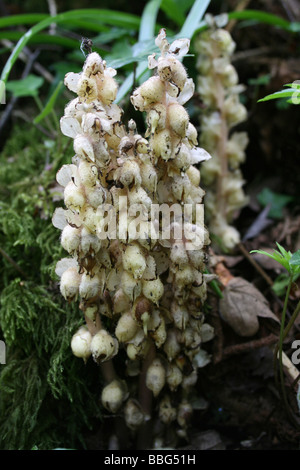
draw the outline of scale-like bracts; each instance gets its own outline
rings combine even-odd
[[[206,151],[197,147],[197,133],[183,105],[193,95],[194,85],[179,59],[188,52],[189,40],[178,40],[169,45],[162,29],[155,42],[161,51],[161,57],[149,56],[149,68],[158,70],[154,75],[133,92],[131,100],[135,108],[146,113],[147,127],[145,138],[138,134],[135,123],[131,120],[127,130],[122,123],[122,111],[114,102],[117,91],[113,70],[95,53],[88,55],[81,74],[68,73],[65,79],[66,86],[78,95],[66,108],[61,121],[62,132],[73,139],[75,155],[71,164],[63,166],[57,175],[57,182],[64,187],[64,208],[57,208],[53,218],[54,225],[62,230],[61,244],[70,255],[57,263],[56,273],[60,276],[60,291],[67,301],[79,300],[86,322],[74,335],[71,344],[74,355],[87,361],[90,356],[99,364],[110,364],[110,372],[106,377],[107,383],[101,394],[103,406],[112,413],[120,412],[123,406],[125,420],[130,429],[135,429],[143,423],[149,413],[141,403],[137,385],[132,387],[132,379],[138,381],[141,371],[145,370],[144,388],[159,401],[159,418],[166,424],[177,419],[179,434],[185,432],[184,413],[188,391],[192,389],[197,379],[197,368],[205,362],[201,344],[213,337],[212,328],[204,322],[203,306],[206,296],[205,258],[209,237],[203,223],[203,191],[200,187],[200,171],[193,165],[210,157]],[[122,348],[127,357],[122,377],[117,377],[113,370],[112,361]],[[171,395],[179,390],[176,396],[177,404]]]

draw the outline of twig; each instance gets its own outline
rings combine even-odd
[[[0,247],[0,252],[5,259],[11,264],[12,264],[17,271],[25,278],[27,278],[27,276],[26,274],[12,258]]]
[[[223,359],[227,358],[231,356],[251,351],[255,349],[259,348],[263,346],[275,344],[278,340],[278,337],[273,334],[270,334],[270,335],[257,340],[253,340],[246,343],[238,344],[226,347],[223,351]]]
[[[12,111],[18,100],[18,98],[14,96],[6,107],[1,117],[0,122],[0,134]],[[32,68],[34,63],[40,52],[39,50],[36,50],[34,54],[31,54],[31,55],[25,66],[24,70],[22,74],[22,78],[26,78],[30,72],[31,68]]]
[[[146,383],[146,374],[149,366],[153,360],[156,352],[155,347],[153,343],[151,343],[150,348],[143,363],[142,370],[140,375],[139,384],[139,400],[140,404],[145,416],[145,421],[139,429],[139,433],[137,443],[137,449],[147,449],[151,445],[152,431],[151,433],[152,424],[151,426],[152,404],[152,392],[147,388]]]
[[[45,68],[38,62],[34,62],[33,67],[33,69],[41,75],[48,83],[52,84],[54,80],[55,77]],[[18,58],[22,61],[26,63],[28,62],[33,54],[27,46],[25,46],[22,51],[19,55]],[[2,39],[0,43],[12,50],[14,48],[14,44],[10,41],[6,39]],[[63,90],[63,94],[68,100],[72,99],[72,94],[67,90]]]
[[[48,0],[48,4],[49,10],[51,16],[56,16],[57,14],[57,6],[55,0]],[[51,35],[55,35],[56,31],[56,23],[51,23],[50,27],[49,28],[49,34]]]
[[[38,62],[35,62],[33,66],[34,69],[50,83],[52,83],[54,79],[54,76]],[[30,61],[33,54],[28,47],[25,46],[22,51],[18,56],[18,58],[22,61],[26,63],[27,63],[29,59]],[[14,44],[10,41],[6,39],[2,39],[0,43],[12,50],[14,48]]]
[[[255,260],[254,258],[250,256],[250,255],[242,243],[239,243],[238,246],[239,249],[247,259],[255,268],[265,280],[269,285],[271,287],[273,286],[273,282],[272,280],[261,267]]]
[[[213,345],[213,363],[216,364],[222,361],[223,355],[223,345],[224,341],[222,328],[219,314],[218,309],[218,300],[215,296],[211,295],[209,299],[209,303],[212,309],[209,317],[212,327],[213,325],[215,335]]]

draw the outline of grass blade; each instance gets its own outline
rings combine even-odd
[[[191,39],[198,27],[199,23],[206,11],[210,3],[210,0],[196,0],[191,9],[177,37],[179,36],[185,38]]]
[[[232,12],[228,14],[229,19],[247,20],[256,20],[256,21],[280,27],[284,29],[290,30],[291,26],[290,22],[276,15],[269,13],[261,11],[255,10],[245,10],[243,11],[238,11]]]
[[[298,100],[299,98],[299,89],[286,89],[270,94],[258,100],[258,102],[262,102],[274,99],[283,98],[290,98],[297,97]]]
[[[97,18],[100,23],[109,24],[126,28],[130,28],[137,29],[140,24],[140,20],[137,16],[126,13],[108,10],[92,9],[85,9],[81,10],[76,10],[70,11],[53,16],[49,16],[36,24],[23,35],[19,40],[7,61],[1,75],[1,80],[6,83],[11,70],[19,55],[28,42],[33,36],[49,26],[53,23],[60,23],[72,21],[72,19],[77,19],[88,18],[93,19]],[[0,96],[1,101],[2,96]]]
[[[196,30],[199,26],[199,22],[206,10],[211,0],[196,0],[192,7],[184,24],[179,34],[176,35],[176,37],[187,38],[191,38]],[[134,75],[132,72],[125,80],[119,90],[116,101],[117,103],[121,101],[125,95],[129,92],[133,85],[134,79]],[[137,67],[135,73],[135,77],[137,81],[146,71],[147,69],[147,61],[140,63]],[[154,28],[155,24],[152,20],[152,33],[151,37],[155,36],[154,35]],[[147,15],[149,10],[146,10],[149,4],[145,8],[143,14]],[[150,31],[148,28],[148,35],[150,35]],[[143,17],[142,18],[141,25],[143,24]],[[139,51],[141,55],[143,51]],[[151,39],[149,37],[144,39]]]
[[[153,38],[155,30],[156,20],[159,8],[160,8],[161,0],[152,0],[148,2],[143,11],[140,25],[138,41],[145,41]]]
[[[147,41],[154,38],[156,20],[161,0],[153,0],[148,2],[145,8],[144,8],[141,20],[139,34],[139,41]],[[130,73],[121,86],[118,91],[116,102],[120,102],[123,98],[129,91],[132,87],[134,83],[134,79],[138,80],[143,74],[147,70],[148,66],[147,61],[142,61],[144,62],[140,62],[136,69],[135,74]]]
[[[40,122],[47,116],[51,113],[54,107],[57,98],[62,88],[63,82],[64,81],[60,81],[57,85],[54,91],[50,97],[46,105],[41,113],[37,116],[36,117],[33,122],[36,124]]]
[[[184,14],[182,12],[178,6],[178,2],[177,4],[174,0],[162,0],[161,6],[161,10],[163,10],[168,17],[172,20],[180,27],[184,24],[185,18]]]
[[[45,34],[36,34],[30,38],[29,43],[48,44],[54,44],[73,49],[79,47],[80,42],[73,39],[61,36]],[[0,40],[5,39],[13,41],[18,41],[24,35],[20,32],[16,31],[0,31]]]
[[[29,24],[35,24],[43,20],[49,16],[46,14],[22,14],[20,15],[16,15],[8,16],[0,18],[0,28],[4,28],[10,26],[22,25]]]

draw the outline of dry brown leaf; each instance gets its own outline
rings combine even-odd
[[[236,333],[241,336],[252,336],[256,334],[259,328],[259,324],[258,317],[270,318],[279,323],[278,319],[268,306],[268,302],[258,289],[246,280],[240,277],[233,277],[227,284],[223,292],[223,297],[220,301],[220,313],[225,322],[229,324]]]

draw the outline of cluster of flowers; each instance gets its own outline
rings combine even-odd
[[[204,166],[201,175],[207,192],[206,201],[206,213],[210,231],[219,237],[227,249],[232,249],[240,240],[239,232],[231,225],[236,212],[248,202],[242,187],[244,183],[239,166],[245,161],[245,149],[248,143],[248,137],[246,132],[232,132],[232,128],[246,119],[247,115],[245,106],[239,102],[239,95],[243,88],[238,82],[238,76],[234,67],[231,63],[231,58],[235,48],[235,44],[229,32],[223,29],[216,29],[212,28],[201,34],[195,42],[195,48],[198,53],[197,68],[199,72],[197,90],[204,105],[204,109],[200,116],[201,132],[200,142],[212,156],[211,160]]]
[[[196,223],[196,205],[202,203],[204,192],[200,187],[200,172],[193,164],[210,158],[206,151],[197,147],[197,133],[183,105],[194,94],[194,85],[179,59],[189,50],[189,40],[177,40],[170,45],[166,39],[165,30],[161,30],[155,42],[162,52],[157,61],[154,54],[149,57],[149,69],[156,69],[156,73],[138,88],[130,98],[136,109],[146,113],[147,131],[145,137],[137,134],[135,122],[129,121],[128,131],[122,123],[122,111],[114,102],[118,88],[114,78],[116,72],[107,66],[97,53],[88,54],[81,74],[68,73],[65,78],[65,85],[79,96],[68,104],[61,120],[61,129],[64,134],[74,139],[74,156],[71,164],[63,166],[57,175],[57,181],[64,189],[65,208],[56,209],[53,219],[53,225],[62,230],[61,243],[70,256],[57,262],[56,272],[60,277],[60,291],[67,301],[80,300],[80,307],[85,317],[85,324],[74,334],[71,344],[74,355],[86,360],[91,356],[99,365],[109,363],[121,348],[127,353],[123,376],[111,375],[101,394],[103,406],[112,413],[123,411],[129,429],[136,429],[149,417],[138,399],[138,381],[142,368],[145,372],[145,386],[157,400],[160,421],[166,424],[177,421],[179,434],[185,432],[187,421],[192,411],[187,395],[196,383],[202,343],[213,338],[213,328],[204,321],[203,306],[206,296],[206,285],[209,276],[204,274],[206,246],[210,243],[208,233],[204,226]],[[192,205],[192,216],[187,222],[182,214],[182,226],[189,225],[184,233],[201,233],[202,244],[195,249],[187,249],[188,240],[185,235],[179,238],[173,237],[179,220],[170,222],[171,235],[169,239],[145,237],[130,238],[130,226],[133,222],[136,206],[144,217],[139,228],[143,232],[143,223],[150,220],[151,207],[154,203],[171,205],[175,203]],[[117,233],[126,235],[113,237],[107,229],[107,218],[100,209],[107,203],[116,215]],[[122,201],[125,197],[129,217],[124,217]],[[158,219],[150,222],[159,226],[163,222]]]

